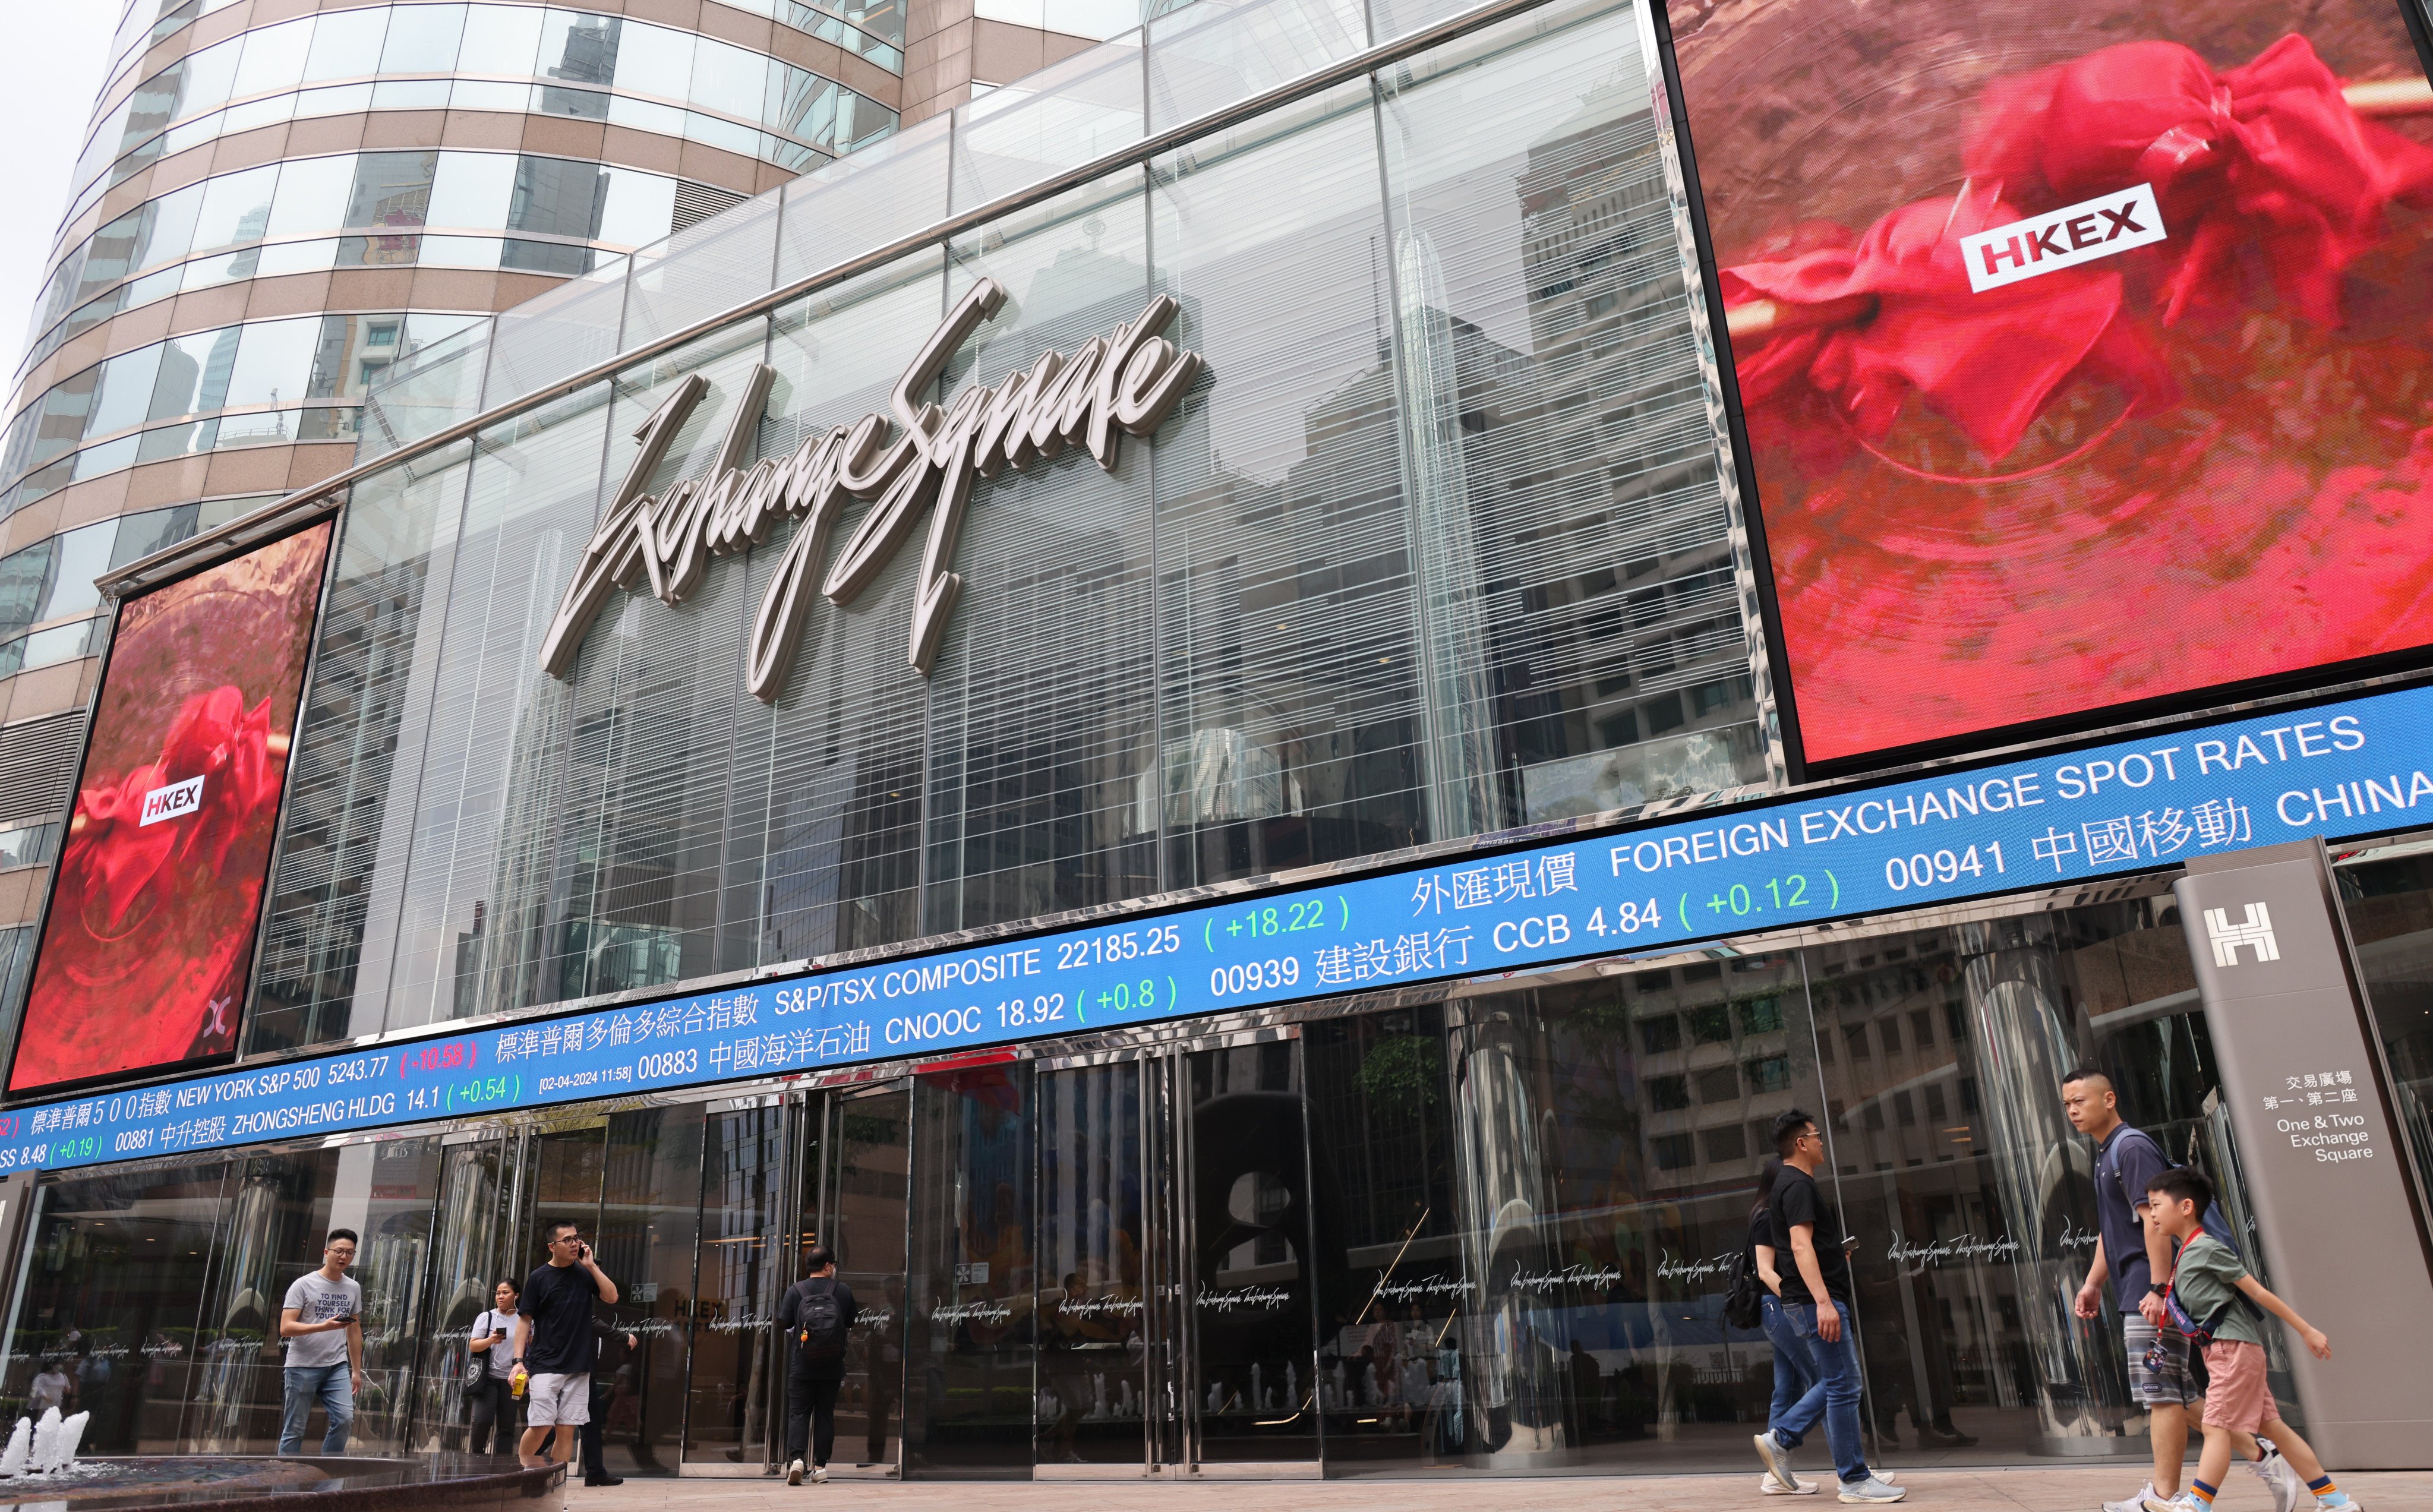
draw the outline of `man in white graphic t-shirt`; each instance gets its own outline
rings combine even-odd
[[[345,1275],[356,1257],[358,1237],[353,1230],[332,1229],[326,1239],[323,1266],[299,1277],[285,1293],[279,1334],[287,1342],[280,1455],[298,1455],[311,1409],[317,1401],[326,1412],[327,1426],[320,1452],[325,1455],[344,1455],[361,1380],[363,1292],[360,1283]]]

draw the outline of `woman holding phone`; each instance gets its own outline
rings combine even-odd
[[[514,1364],[512,1345],[519,1291],[514,1281],[502,1279],[494,1289],[494,1307],[475,1318],[468,1342],[471,1358],[480,1368],[477,1374],[469,1370],[465,1393],[471,1411],[470,1453],[505,1453],[515,1440],[517,1408],[510,1383]]]

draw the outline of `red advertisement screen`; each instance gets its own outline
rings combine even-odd
[[[2170,0],[2061,6],[2038,0],[1676,0],[1670,9],[1682,96],[1719,274],[1801,739],[1809,761],[1837,761],[2428,645],[2433,623],[2433,93],[2397,0]]]
[[[122,608],[29,988],[9,1087],[13,1092],[187,1062],[233,1050],[332,526],[325,522],[128,602]]]

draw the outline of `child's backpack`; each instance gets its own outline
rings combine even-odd
[[[2224,1215],[2221,1203],[2218,1200],[2209,1204],[2201,1222],[2201,1228],[2244,1262],[2243,1253]],[[2168,1151],[2145,1130],[2135,1126],[2124,1126],[2118,1137],[2134,1137],[2149,1143],[2169,1169],[2187,1168],[2185,1164],[2171,1160]],[[2120,1182],[2133,1214],[2146,1196],[2143,1192],[2127,1192],[2127,1177],[2122,1175],[2116,1177]],[[2120,1168],[2116,1161],[2116,1173]]]

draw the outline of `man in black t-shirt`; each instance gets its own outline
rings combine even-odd
[[[1823,1419],[1840,1480],[1840,1501],[1858,1504],[1902,1501],[1906,1491],[1872,1474],[1865,1461],[1860,1436],[1861,1368],[1851,1327],[1848,1242],[1840,1218],[1814,1178],[1826,1156],[1822,1136],[1811,1115],[1794,1109],[1775,1119],[1774,1136],[1783,1165],[1775,1181],[1770,1205],[1776,1249],[1792,1263],[1778,1264],[1783,1309],[1792,1331],[1807,1349],[1824,1388]],[[1789,1447],[1771,1429],[1755,1439],[1761,1459],[1785,1491],[1796,1489],[1788,1460]]]
[[[549,1262],[531,1272],[519,1301],[515,1372],[527,1376],[527,1429],[520,1443],[521,1461],[532,1468],[553,1462],[546,1446],[553,1431],[556,1438],[556,1462],[573,1464],[578,1429],[589,1419],[589,1378],[596,1357],[592,1299],[613,1305],[619,1300],[618,1289],[594,1262],[589,1246],[580,1239],[577,1224],[564,1220],[549,1227]]]

